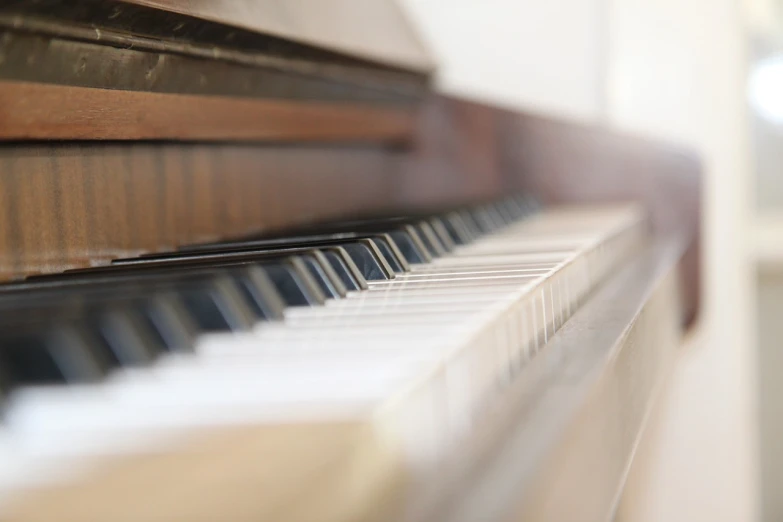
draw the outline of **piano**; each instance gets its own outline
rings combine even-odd
[[[684,334],[698,317],[700,162],[692,151],[591,125],[520,112],[440,94],[432,86],[433,63],[392,1],[7,0],[0,8],[0,511],[0,521],[91,521],[603,521],[612,519],[648,415]]]

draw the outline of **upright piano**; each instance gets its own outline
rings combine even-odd
[[[594,126],[509,110],[440,94],[431,86],[435,65],[393,1],[7,0],[0,7],[0,520],[17,522],[230,521],[604,521],[612,518],[649,411],[686,330],[698,316],[700,160],[687,150]]]

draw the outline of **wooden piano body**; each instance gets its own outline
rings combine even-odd
[[[396,460],[361,445],[342,450],[357,455],[350,469],[336,468],[298,490],[295,470],[315,452],[365,438],[360,428],[347,426],[301,431],[209,433],[183,452],[120,462],[78,485],[34,495],[13,520],[215,520],[379,520],[404,518],[438,520],[604,520],[611,515],[647,411],[677,339],[656,337],[656,318],[671,316],[685,329],[698,315],[700,164],[690,152],[597,127],[512,111],[438,94],[429,87],[430,62],[404,28],[382,35],[390,44],[373,46],[366,34],[314,23],[311,5],[276,6],[274,2],[8,2],[0,8],[0,280],[11,281],[29,276],[109,263],[113,259],[235,237],[299,230],[330,221],[433,213],[518,192],[536,195],[545,204],[641,201],[647,208],[654,240],[626,267],[604,285],[518,377],[460,452],[441,469],[414,485]],[[258,489],[301,498],[290,511],[274,512],[258,500]],[[353,8],[372,18],[373,8],[394,18],[389,4],[332,2],[338,14]]]

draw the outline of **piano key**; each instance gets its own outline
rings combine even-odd
[[[441,256],[440,251],[435,247],[428,244],[422,237],[423,235],[414,224],[403,225],[402,229],[410,236],[412,241],[419,249],[425,253],[425,257],[431,260]]]
[[[471,235],[472,237],[477,238],[482,236],[487,233],[480,227],[478,222],[473,212],[469,210],[460,210],[458,212],[460,219]]]
[[[144,321],[149,324],[151,335],[158,337],[163,346],[170,352],[176,353],[192,351],[198,331],[197,325],[184,307],[179,297],[172,293],[157,293],[136,304]]]
[[[265,264],[264,269],[287,306],[309,306],[324,305],[325,297],[311,277],[300,263],[290,262],[282,263]]]
[[[428,263],[432,260],[432,256],[417,236],[412,235],[408,230],[400,229],[388,232],[388,235],[391,237],[406,260],[410,265]]]
[[[104,359],[103,350],[96,346],[96,341],[89,336],[84,329],[69,325],[57,325],[37,331],[28,332],[18,336],[6,337],[0,340],[0,365],[7,369],[7,374],[14,385],[33,384],[57,384],[87,382],[95,382],[103,378],[108,372],[111,363]]]
[[[312,257],[308,255],[300,256],[300,258],[313,279],[319,287],[323,294],[328,298],[337,298],[344,297],[345,291],[340,293],[325,272],[323,267]]]
[[[374,242],[368,239],[363,239],[355,242],[345,243],[340,246],[346,251],[367,281],[393,279],[395,275],[394,271],[388,263]]]
[[[230,271],[231,276],[236,282],[239,290],[244,296],[248,305],[253,311],[257,320],[277,321],[283,319],[285,306],[284,300],[262,266],[258,265],[251,265]]]
[[[456,246],[464,245],[472,241],[473,237],[458,213],[452,212],[439,219],[450,238]]]
[[[310,244],[304,244],[297,240],[295,248],[280,250],[278,242],[274,243],[276,250],[263,250],[266,241],[252,241],[231,246],[232,251],[226,252],[203,250],[197,251],[184,251],[171,255],[151,257],[140,261],[123,260],[121,266],[132,265],[177,268],[177,263],[188,264],[211,264],[215,266],[227,266],[232,263],[253,261],[261,263],[272,262],[276,258],[292,258],[298,255],[314,255],[318,257],[321,248],[328,249],[342,248],[342,250],[333,250],[341,256],[347,254],[354,263],[346,264],[349,269],[358,268],[364,279],[388,279],[394,277],[394,271],[373,239],[360,237],[343,240],[316,241]],[[337,286],[337,294],[341,293],[341,283],[338,276],[331,267],[331,263],[318,259],[321,267],[318,271],[323,270],[332,283],[324,282]],[[394,249],[388,248],[389,255],[394,255]],[[311,270],[302,265],[307,273]],[[219,245],[211,248],[221,248]],[[357,279],[353,284],[359,284]]]
[[[244,302],[241,295],[230,278],[224,276],[216,279],[201,282],[193,281],[184,282],[177,285],[176,290],[181,297],[185,307],[192,315],[197,325],[204,331],[220,331],[224,330],[233,331],[249,329],[254,323],[252,312]]]
[[[481,231],[488,234],[497,230],[503,226],[501,219],[497,216],[492,208],[488,206],[482,206],[472,211],[471,213],[476,223]]]
[[[347,293],[347,289],[343,283],[342,280],[327,259],[323,252],[317,249],[313,249],[307,256],[310,256],[314,262],[318,264],[318,269],[326,279],[330,288],[330,295],[334,298],[341,298],[345,297]]]
[[[433,257],[439,257],[445,255],[447,252],[446,248],[443,246],[430,226],[426,221],[422,221],[412,225],[427,248]]]
[[[322,250],[325,257],[340,278],[347,290],[363,290],[367,289],[367,284],[364,277],[346,251],[341,247],[327,247]]]
[[[231,294],[236,305],[233,315],[262,319],[260,306],[268,306],[266,311],[274,317],[279,317],[281,311],[273,309],[279,307],[280,297],[291,300],[293,305],[323,304],[325,297],[301,260],[294,257],[274,256],[270,262],[244,262],[240,264],[226,264],[219,261],[216,265],[204,264],[193,265],[171,261],[155,260],[154,264],[122,265],[101,270],[83,270],[72,272],[59,278],[45,278],[30,287],[44,288],[48,285],[58,289],[69,287],[75,291],[105,291],[107,287],[117,286],[130,287],[133,292],[140,292],[181,288],[188,288],[189,313],[199,313],[200,321],[207,321],[210,316],[213,328],[222,323],[224,329],[230,324],[219,315],[209,312],[228,300],[225,295],[218,299],[221,292]],[[242,281],[242,270],[251,266],[262,267],[272,283],[276,291],[267,291],[268,303],[259,302],[261,294],[249,292],[248,281]],[[213,281],[220,273],[224,282],[219,292]],[[329,272],[338,286],[337,276],[327,267]],[[243,318],[239,321],[247,323]]]
[[[151,337],[140,320],[134,316],[134,311],[130,309],[117,309],[103,312],[91,319],[91,325],[108,349],[108,354],[114,364],[128,367],[146,365],[151,363],[154,359],[165,347],[161,344],[157,344],[154,337]]]
[[[440,217],[436,217],[429,220],[429,224],[435,234],[448,253],[451,252],[455,249],[456,245],[455,241],[452,238]]]
[[[13,388],[11,379],[1,357],[0,358],[0,425],[1,427],[7,402]]]
[[[408,272],[410,271],[410,266],[405,258],[400,251],[393,239],[387,234],[383,234],[370,238],[375,244],[389,265],[396,274]]]
[[[86,393],[60,394],[40,387],[14,391],[12,430],[43,458],[139,450],[138,440],[153,441],[159,435],[183,429],[248,422],[312,421],[315,411],[331,419],[370,415],[400,443],[413,463],[435,458],[470,426],[472,415],[489,393],[504,386],[526,358],[532,356],[569,316],[567,305],[584,295],[595,281],[612,266],[604,252],[593,248],[606,240],[606,227],[583,233],[587,240],[574,242],[570,249],[541,253],[535,243],[513,239],[546,229],[557,230],[557,216],[542,223],[507,227],[454,248],[452,252],[410,267],[410,271],[365,283],[365,290],[351,293],[344,299],[322,300],[322,306],[288,308],[276,322],[257,321],[262,316],[256,308],[247,313],[251,329],[199,335],[193,353],[160,358],[147,368],[131,373],[118,372]],[[278,296],[271,268],[284,266],[293,277],[310,278],[310,284],[296,285],[300,292],[320,291],[299,257],[286,262],[243,265],[177,280],[176,270],[156,273],[147,288],[159,293],[218,274],[234,283],[235,300],[248,306],[252,299],[238,287],[238,271],[256,268],[268,274]],[[352,275],[348,263],[331,248],[321,252],[341,282]],[[430,407],[430,403],[447,404],[446,410]],[[388,259],[375,251],[372,258]]]

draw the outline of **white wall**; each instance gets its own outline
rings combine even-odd
[[[755,346],[750,325],[752,279],[746,255],[749,172],[745,99],[745,38],[739,4],[732,0],[613,0],[608,21],[611,31],[607,109],[608,119],[614,126],[687,143],[699,149],[706,166],[705,181],[704,250],[706,254],[703,332],[684,351],[664,395],[657,421],[643,447],[648,453],[649,468],[636,470],[633,479],[643,486],[632,516],[626,518],[635,521],[754,521],[757,507],[755,392]]]
[[[595,119],[601,114],[604,76],[601,57],[604,45],[602,27],[605,11],[599,8],[603,0],[400,0],[434,55],[438,66],[437,82],[443,90],[505,105],[509,105],[584,119]]]
[[[750,272],[744,255],[748,175],[744,98],[744,34],[736,0],[401,0],[432,49],[441,68],[438,81],[443,90],[534,110],[608,123],[619,128],[689,144],[701,151],[705,164],[705,291],[702,328],[683,351],[640,450],[640,459],[630,475],[629,494],[620,508],[623,521],[750,521],[756,519],[756,496],[754,392],[754,343],[748,321],[751,311]]]

